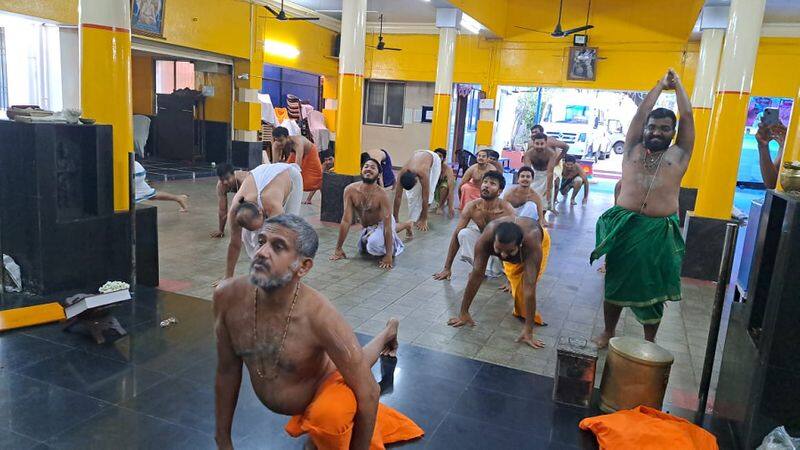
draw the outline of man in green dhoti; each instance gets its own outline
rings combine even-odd
[[[679,301],[681,297],[680,273],[685,247],[680,231],[677,213],[681,180],[688,166],[693,148],[695,132],[690,101],[677,75],[671,69],[646,96],[629,126],[623,154],[621,188],[616,204],[599,218],[596,228],[596,248],[591,254],[590,263],[606,254],[605,297],[604,308],[605,330],[595,341],[602,349],[613,335],[623,307],[630,307],[639,322],[643,324],[645,339],[654,341],[666,301]],[[678,124],[672,110],[662,108],[652,109],[663,90],[675,90],[680,120]],[[676,135],[676,124],[678,128],[674,145],[670,144]]]

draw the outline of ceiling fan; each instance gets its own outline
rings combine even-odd
[[[301,21],[299,20],[308,21],[314,21],[319,20],[319,17],[288,17],[284,9],[284,0],[281,0],[281,7],[279,11],[277,11],[273,8],[266,4],[264,6],[269,12],[275,16],[275,19],[283,21],[289,20],[292,21]]]
[[[594,26],[588,23],[589,11],[591,7],[591,0],[589,2],[589,10],[587,10],[587,20],[586,25],[570,29],[564,30],[563,31],[561,22],[563,7],[563,0],[561,0],[560,3],[557,24],[552,32],[548,32],[537,30],[515,25],[515,27],[543,34],[548,34],[552,37],[561,38],[559,37],[564,37],[594,28]]]
[[[368,46],[374,48],[380,51],[385,50],[399,51],[403,50],[399,48],[387,47],[383,39],[382,33],[383,19],[383,14],[381,14],[379,19],[380,21],[380,26],[378,40],[376,46]]]

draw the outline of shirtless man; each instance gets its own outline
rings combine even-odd
[[[534,170],[534,180],[532,184],[532,189],[536,191],[544,200],[546,209],[552,210],[552,204],[551,194],[554,176],[554,170],[562,155],[548,147],[548,137],[543,134],[535,134],[528,149],[523,156],[523,166],[531,166]]]
[[[782,123],[770,126],[759,124],[758,130],[755,136],[758,145],[760,170],[762,175],[762,179],[767,189],[774,189],[776,188],[782,160],[787,129]],[[769,148],[769,143],[774,139],[778,144],[778,154],[774,161],[772,160]]]
[[[227,197],[229,193],[235,194],[242,185],[250,172],[243,170],[234,170],[233,166],[227,163],[223,163],[216,166],[216,172],[218,179],[216,186],[216,191],[218,199],[218,213],[219,225],[218,230],[209,234],[213,238],[220,238],[224,236],[224,231],[226,226],[229,210]]]
[[[572,155],[567,155],[564,160],[564,166],[560,185],[554,193],[554,204],[558,204],[558,196],[559,192],[566,198],[570,190],[574,190],[570,200],[570,205],[576,205],[575,199],[581,187],[585,189],[582,204],[586,205],[588,201],[589,189],[588,179],[582,167],[576,162],[576,158]]]
[[[316,145],[303,136],[289,136],[288,128],[280,127],[276,127],[273,131],[272,158],[272,162],[279,162],[296,163],[301,169],[303,181],[303,191],[309,193],[303,204],[310,204],[315,193],[321,188],[323,168],[322,163],[319,157],[319,152]]]
[[[380,181],[382,187],[395,189],[396,181],[391,157],[387,151],[383,149],[370,149],[361,153],[361,162],[362,166],[367,159],[370,158],[374,159],[380,163]]]
[[[438,181],[445,162],[441,160],[440,156],[429,150],[417,150],[400,171],[398,175],[402,189],[395,189],[393,212],[394,217],[398,217],[402,196],[404,191],[408,202],[409,220],[413,222],[418,230],[427,231],[428,227],[427,223],[429,206],[434,200],[434,187]]]
[[[453,170],[449,164],[444,163],[442,166],[442,171],[435,189],[435,193],[434,198],[436,206],[434,212],[445,214],[445,205],[447,205],[447,212],[451,218],[455,217],[454,206],[454,188],[456,181],[456,177]],[[447,153],[445,149],[441,148],[437,148],[434,152],[445,162],[447,158]]]
[[[604,308],[605,330],[596,340],[598,346],[605,347],[614,332],[623,307],[629,306],[644,329],[645,340],[654,341],[663,312],[664,301],[678,301],[682,298],[680,274],[685,247],[678,221],[678,197],[681,181],[691,158],[695,133],[690,101],[675,72],[671,68],[643,100],[629,126],[624,147],[620,191],[616,205],[607,211],[597,220],[597,242],[601,244],[590,255],[590,263],[606,254],[605,297]],[[663,90],[675,90],[680,119],[675,144],[670,144],[676,135],[676,118],[673,112],[665,108],[652,109]]]
[[[380,163],[374,159],[370,158],[363,163],[361,173],[362,181],[350,184],[345,188],[343,196],[344,210],[340,225],[337,245],[330,260],[347,259],[343,246],[353,221],[353,213],[357,217],[363,228],[358,246],[360,252],[382,257],[379,262],[379,268],[389,269],[393,268],[393,257],[402,253],[404,249],[403,243],[397,234],[398,231],[406,231],[407,238],[413,237],[412,223],[408,222],[398,225],[391,213],[391,206],[388,195],[377,183],[380,176]]]
[[[424,432],[409,419],[398,412],[379,403],[379,388],[369,369],[381,356],[392,357],[396,356],[398,323],[394,318],[369,344],[362,348],[349,325],[327,298],[300,280],[310,272],[318,246],[318,236],[309,224],[296,215],[286,214],[269,218],[258,237],[259,247],[251,264],[250,274],[225,281],[215,290],[213,302],[218,359],[215,386],[216,438],[218,449],[232,449],[231,429],[242,378],[243,363],[247,368],[253,389],[263,404],[273,412],[293,416],[285,428],[294,438],[309,432],[309,447],[323,450],[347,448],[363,450],[381,447],[385,443],[419,438]]]
[[[547,227],[542,199],[531,187],[534,171],[529,166],[523,166],[518,171],[518,184],[504,191],[502,198],[510,203],[515,210],[518,216],[526,216],[538,221],[542,227]]]
[[[469,308],[483,281],[486,267],[490,257],[496,257],[505,263],[518,268],[522,294],[520,304],[515,306],[515,314],[526,318],[522,332],[516,341],[524,343],[534,348],[544,348],[544,343],[533,337],[534,318],[536,314],[536,287],[542,262],[542,249],[543,231],[538,222],[526,217],[504,216],[493,220],[487,224],[476,243],[474,264],[463,296],[459,316],[449,319],[448,325],[458,327],[468,324],[474,326],[475,322],[470,315]],[[524,311],[517,311],[518,307]]]
[[[457,189],[459,193],[460,203],[460,209],[463,210],[469,202],[481,197],[481,185],[483,177],[488,171],[497,171],[496,167],[490,163],[487,149],[477,151],[477,163],[469,167],[465,172]]]
[[[449,280],[452,274],[451,270],[456,254],[460,253],[460,259],[474,266],[475,252],[475,246],[486,225],[493,220],[505,216],[515,216],[515,212],[511,204],[499,197],[505,186],[505,180],[503,176],[495,171],[488,171],[483,177],[481,188],[481,198],[471,202],[464,208],[452,236],[443,270],[433,275],[436,280]],[[501,270],[498,262],[490,264],[489,270],[484,266],[481,273],[486,270],[490,276],[498,276]]]
[[[233,198],[228,217],[231,227],[231,233],[226,262],[225,278],[231,278],[234,274],[235,267],[239,257],[243,243],[249,257],[252,259],[258,247],[258,230],[264,225],[264,219],[286,213],[296,214],[299,212],[302,193],[302,178],[296,166],[284,163],[276,163],[257,167],[250,172]]]
[[[557,190],[560,186],[560,180],[563,167],[563,159],[567,154],[569,147],[567,143],[552,137],[548,135],[547,140],[547,147],[555,152],[559,155],[559,160],[555,165],[553,171],[553,187]],[[546,134],[542,125],[537,124],[531,128],[531,142],[536,134]]]

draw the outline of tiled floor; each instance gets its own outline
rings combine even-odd
[[[208,302],[186,296],[141,288],[133,303],[114,308],[115,314],[131,334],[111,344],[97,345],[81,335],[63,333],[58,323],[0,335],[0,449],[130,449],[213,449],[215,352],[211,306]],[[550,400],[553,379],[405,344],[400,344],[393,391],[380,399],[408,415],[426,431],[424,439],[399,446],[403,448],[450,449],[557,449],[596,448],[592,434],[580,431],[577,425],[582,418],[599,412],[556,405]],[[234,445],[242,449],[302,449],[303,440],[292,439],[282,430],[288,418],[271,413],[258,402],[247,379],[243,381],[233,428]],[[179,323],[162,329],[159,321],[170,316],[178,317]],[[359,333],[362,344],[370,338]],[[373,372],[379,377],[379,366]]]
[[[389,317],[400,318],[403,331],[399,339],[427,348],[553,377],[556,360],[555,346],[561,336],[590,337],[603,330],[602,303],[603,275],[588,263],[588,256],[594,245],[595,220],[614,201],[607,186],[599,186],[586,207],[559,204],[560,213],[551,229],[552,247],[549,265],[537,288],[539,309],[548,325],[534,330],[547,345],[546,349],[534,350],[514,342],[521,325],[511,314],[512,304],[510,295],[499,291],[500,280],[486,280],[472,305],[473,316],[478,323],[477,327],[457,329],[446,326],[446,321],[458,311],[469,268],[465,263],[455,262],[453,279],[448,282],[435,281],[430,276],[442,267],[455,221],[435,216],[427,233],[418,232],[403,254],[396,258],[396,267],[388,272],[377,268],[375,261],[358,257],[354,249],[359,227],[352,229],[345,248],[351,259],[333,262],[328,260],[336,241],[338,226],[319,222],[319,194],[314,205],[303,206],[302,214],[314,225],[320,235],[320,250],[313,270],[305,280],[330,298],[358,332],[373,334],[382,328]],[[213,179],[200,179],[193,182],[181,181],[153,185],[175,193],[190,193],[190,213],[181,215],[173,204],[159,203],[159,238],[162,287],[206,299],[211,299],[211,283],[223,274],[227,239],[213,241],[208,234],[217,227],[216,203]],[[676,355],[666,400],[685,409],[695,408],[713,294],[713,285],[684,281],[684,301],[668,305],[657,341]],[[641,327],[631,314],[624,313],[617,330],[620,335],[642,336]],[[247,273],[247,258],[243,253],[236,273]],[[406,218],[405,204],[399,215]],[[601,371],[604,359],[603,351],[600,363]]]

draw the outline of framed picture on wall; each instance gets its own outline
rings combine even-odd
[[[433,106],[422,106],[422,117],[421,122],[424,123],[429,123],[433,121]]]
[[[596,77],[597,47],[588,47],[578,46],[576,47],[570,47],[569,56],[569,60],[567,78],[568,80],[585,81],[594,81]]]
[[[136,34],[155,37],[163,38],[164,20],[164,9],[166,0],[131,0],[131,31]]]

